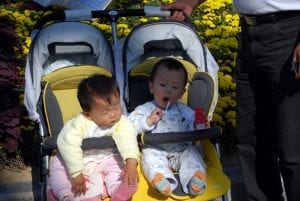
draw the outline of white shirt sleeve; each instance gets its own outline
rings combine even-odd
[[[133,112],[130,113],[128,117],[129,119],[133,124],[139,133],[141,133],[145,131],[149,131],[154,129],[155,127],[155,125],[149,126],[146,121],[147,118],[151,113],[154,109],[156,107],[152,107],[155,106],[150,102],[148,102],[144,104],[137,107],[136,108]]]

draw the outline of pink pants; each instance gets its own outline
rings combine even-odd
[[[109,157],[100,163],[93,162],[89,162],[86,166],[87,173],[85,175],[88,180],[87,184],[88,191],[83,195],[74,197],[74,196],[71,190],[71,183],[64,165],[61,158],[56,155],[53,159],[50,164],[50,171],[48,183],[48,186],[54,195],[59,201],[68,196],[75,201],[85,200],[91,198],[98,197],[103,199],[109,195],[109,196],[113,197],[114,194],[119,194],[125,190],[125,195],[124,200],[128,199],[133,195],[137,188],[126,189],[127,186],[122,185],[122,170],[124,166],[124,162],[119,155],[116,155]]]

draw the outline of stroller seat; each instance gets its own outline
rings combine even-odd
[[[76,115],[82,111],[77,100],[77,88],[80,81],[84,78],[96,73],[111,76],[115,74],[114,57],[111,45],[101,30],[95,27],[90,24],[77,21],[59,21],[40,27],[33,32],[33,38],[26,64],[26,70],[25,74],[26,78],[25,97],[24,102],[29,114],[29,118],[35,121],[41,142],[40,153],[40,168],[41,200],[47,200],[47,184],[49,172],[49,162],[57,147],[56,142],[57,136],[64,124]],[[83,149],[89,149],[89,146],[103,146],[98,141],[92,142],[86,141],[83,145]],[[114,142],[110,141],[111,144],[107,143],[105,145],[112,146]]]
[[[85,78],[91,75],[96,74],[103,74],[108,76],[112,76],[112,72],[107,69],[103,67],[95,66],[73,66],[66,68],[62,68],[51,73],[47,75],[42,78],[43,84],[43,92],[42,101],[44,109],[46,116],[47,127],[49,131],[50,136],[57,135],[63,126],[63,124],[81,112],[81,108],[77,99],[77,88],[80,81]]]
[[[174,200],[189,200],[206,201],[215,199],[227,193],[230,187],[230,181],[227,176],[223,173],[222,168],[216,148],[212,142],[209,139],[201,140],[201,143],[204,155],[204,159],[207,165],[207,186],[206,190],[203,194],[196,196],[186,195],[182,190],[180,185],[174,190],[172,195],[168,198],[161,195],[156,192],[147,181],[140,166],[139,170],[141,175],[138,192],[134,195],[133,200],[136,201],[145,200],[143,201],[165,200],[169,201]],[[183,60],[178,60],[184,64],[188,73],[188,78],[187,91],[180,100],[181,102],[186,103],[193,109],[200,106],[208,113],[211,106],[214,95],[214,82],[212,77],[206,72],[198,72],[193,64]],[[153,98],[148,89],[148,83],[150,74],[154,63],[162,58],[151,58],[152,61],[147,61],[148,65],[136,65],[128,72],[129,102],[129,108],[134,108],[140,104],[153,99]],[[163,135],[156,137],[156,135],[150,135],[149,138],[158,138],[152,141],[155,143],[160,143],[164,137]],[[177,135],[173,135],[173,142],[179,142],[181,139],[176,140]],[[168,137],[172,137],[172,133],[168,133]],[[177,173],[174,173],[176,178],[178,179]],[[191,137],[190,141],[194,141]]]
[[[138,25],[128,34],[124,41],[123,51],[122,56],[124,76],[124,98],[129,112],[134,110],[137,106],[153,99],[148,86],[151,72],[154,64],[163,58],[170,57],[178,60],[184,65],[188,74],[188,82],[186,87],[186,91],[179,101],[188,105],[193,109],[200,107],[203,109],[210,120],[218,98],[218,78],[217,76],[218,66],[211,55],[209,51],[192,26],[188,24],[170,20],[160,20],[158,21],[152,21]],[[218,153],[214,143],[208,139],[214,137],[208,135],[201,140],[201,143],[204,155],[204,159],[207,165],[207,186],[206,190],[203,194],[196,196],[186,195],[182,190],[180,185],[174,190],[172,195],[167,198],[156,192],[143,176],[142,169],[140,171],[142,176],[140,180],[139,190],[133,197],[133,201],[176,200],[190,200],[205,201],[217,199],[221,197],[225,201],[230,188],[230,180],[223,172]],[[181,136],[177,136],[176,132],[173,133],[169,133],[150,135],[146,134],[143,136],[156,139],[151,139],[151,143],[169,143],[187,141],[193,141],[196,145],[200,141],[196,138],[204,134],[198,133],[192,137],[188,131]],[[182,139],[185,136],[190,139]],[[206,131],[211,129],[205,129]]]

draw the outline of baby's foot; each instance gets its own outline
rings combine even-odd
[[[199,170],[195,172],[189,184],[189,190],[192,195],[198,195],[203,193],[205,189],[206,185],[206,177],[205,173]]]
[[[153,181],[152,179],[152,184],[156,190],[162,194],[162,195],[167,196],[171,195],[172,192],[171,187],[169,182],[161,173],[157,173],[154,177]]]

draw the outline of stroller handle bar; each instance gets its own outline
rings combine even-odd
[[[47,22],[54,21],[71,21],[86,20],[90,20],[94,18],[107,18],[112,22],[116,22],[119,17],[141,16],[154,17],[166,17],[171,16],[171,15],[173,11],[163,10],[159,7],[150,6],[146,6],[142,9],[129,9],[123,10],[119,9],[105,10],[91,10],[82,9],[76,10],[68,10],[52,13],[44,16],[39,20],[35,26],[35,29],[39,29],[43,27]]]
[[[175,132],[161,133],[157,133],[149,135],[146,133],[138,134],[137,139],[139,144],[143,145],[146,144],[153,144],[174,143],[178,143],[192,141],[197,141],[207,139],[216,139],[221,136],[221,128],[217,126],[212,127],[207,129],[190,131],[188,132]],[[106,136],[98,138],[88,138],[83,140],[82,146],[83,150],[94,149],[101,149],[112,148],[116,146],[111,136]],[[44,148],[52,150],[57,148],[56,141],[58,137],[46,137],[43,142]]]

